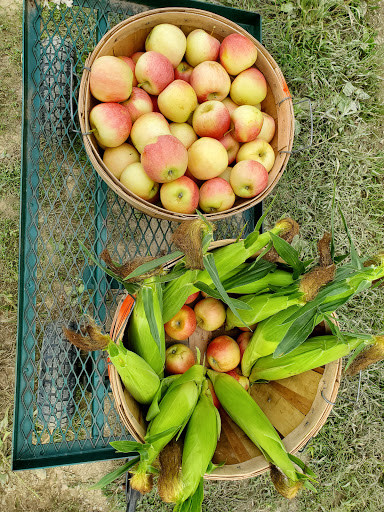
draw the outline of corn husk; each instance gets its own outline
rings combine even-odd
[[[137,293],[135,306],[131,315],[128,325],[128,348],[136,353],[146,361],[156,373],[159,377],[163,377],[163,372],[165,361],[165,336],[164,327],[162,319],[162,293],[161,286],[150,280],[146,280],[141,286]],[[150,314],[152,317],[152,322],[157,332],[152,332],[150,323],[147,319]]]
[[[354,365],[349,370],[351,374],[364,368],[373,363],[383,359],[384,355],[384,350],[383,337],[379,336],[373,336],[355,337],[352,335],[346,335],[339,337],[331,335],[314,337],[309,339],[288,354],[276,359],[271,355],[258,359],[252,369],[250,376],[250,382],[270,380],[278,380],[290,377],[313,369],[319,367],[346,356],[356,349],[361,350],[366,347],[371,347],[358,354],[357,363],[355,359]]]
[[[284,219],[276,223],[275,227],[271,230],[261,234],[256,232],[252,233],[245,239],[217,249],[212,252],[220,280],[223,280],[226,275],[243,263],[250,257],[263,248],[270,242],[270,233],[281,235],[293,229],[297,230],[297,224],[290,219]],[[209,286],[212,284],[212,278],[207,270],[187,270],[182,276],[168,283],[165,287],[163,297],[163,319],[164,323],[168,322],[181,308],[189,296],[199,290],[193,284],[200,282]]]
[[[200,393],[201,387],[204,378],[205,368],[199,365],[194,365],[178,379],[173,380],[159,404],[159,411],[150,422],[147,431],[144,441],[150,445],[147,451],[145,460],[141,460],[137,467],[132,472],[134,473],[131,479],[131,487],[145,494],[151,487],[150,483],[151,479],[150,469],[152,464],[162,450],[174,436],[179,435],[188,421],[196,405]],[[157,436],[153,442],[154,436]]]
[[[266,291],[272,288],[274,289],[280,287],[284,288],[293,284],[294,280],[292,273],[281,269],[277,269],[267,274],[264,278],[262,278],[241,286],[235,286],[228,289],[227,288],[229,280],[228,278],[233,276],[226,276],[226,281],[223,282],[223,284],[228,293],[245,294],[256,294],[261,292]],[[246,271],[246,268],[242,269]],[[231,274],[234,276],[237,274]],[[235,279],[231,279],[232,282]]]
[[[103,335],[100,330],[92,319],[88,319],[88,324],[83,324],[78,332],[67,328],[63,328],[66,339],[79,348],[86,351],[105,350],[109,355],[111,362],[115,367],[125,387],[133,397],[137,401],[142,404],[147,404],[151,403],[157,392],[160,385],[160,380],[158,376],[144,359],[135,353],[126,349],[121,342],[116,343],[107,335]]]
[[[213,384],[214,390],[221,405],[231,418],[247,435],[260,450],[266,459],[280,469],[291,481],[295,482],[300,479],[299,475],[290,459],[280,438],[273,426],[260,408],[252,398],[238,382],[229,375],[208,370],[208,375]]]

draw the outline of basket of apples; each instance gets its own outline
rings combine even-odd
[[[86,150],[93,166],[109,187],[132,206],[151,216],[174,221],[191,220],[199,209],[212,221],[242,212],[263,200],[277,184],[289,159],[294,133],[294,115],[289,91],[279,67],[263,46],[246,31],[226,18],[201,10],[182,8],[167,8],[148,11],[129,18],[114,27],[103,37],[87,60],[81,82],[79,98],[79,117]]]

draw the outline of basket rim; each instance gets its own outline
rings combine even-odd
[[[92,135],[88,133],[90,129],[86,105],[90,96],[89,83],[90,73],[89,69],[106,42],[116,35],[119,31],[138,20],[166,13],[182,13],[195,14],[224,23],[233,30],[246,36],[252,40],[264,57],[269,63],[279,84],[289,92],[284,76],[276,62],[263,45],[244,29],[229,19],[211,12],[199,9],[171,7],[173,8],[162,8],[149,10],[135,15],[119,23],[104,35],[87,58],[80,83],[79,96],[84,101],[79,101],[78,115],[85,148],[92,165],[101,177],[111,189],[132,206],[153,217],[173,221],[182,221],[196,219],[198,215],[173,212],[162,207],[144,200],[125,187],[107,168],[99,154]],[[280,167],[274,178],[258,196],[244,200],[226,211],[204,214],[211,220],[220,220],[238,214],[255,206],[266,198],[272,191],[280,179],[287,165],[293,145],[294,133],[294,115],[292,97],[289,102],[284,102],[289,114],[288,133],[288,145],[279,149],[278,153],[284,150]]]

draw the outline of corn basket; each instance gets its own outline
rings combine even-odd
[[[283,380],[252,386],[251,395],[280,434],[288,451],[293,454],[306,445],[308,441],[318,433],[329,415],[338,392],[342,367],[340,359],[316,369]],[[220,413],[222,420],[222,433],[213,460],[216,464],[224,460],[226,464],[204,478],[211,480],[240,480],[256,476],[268,470],[270,466],[261,453],[245,434],[229,417],[221,408]],[[116,408],[124,424],[135,439],[142,442],[146,432],[146,408],[136,402],[124,387],[116,370],[110,364],[109,369],[110,380]],[[197,346],[203,355],[205,353],[209,340],[224,333],[223,329],[208,333],[198,327],[192,336],[185,342],[194,350]],[[212,243],[211,249],[223,246],[233,242],[233,240],[225,240]],[[324,334],[326,329],[320,325],[315,334]],[[115,316],[117,316],[120,307],[119,303]],[[176,343],[173,339],[167,345]],[[175,265],[175,261],[168,265]],[[225,333],[231,335],[230,331]]]

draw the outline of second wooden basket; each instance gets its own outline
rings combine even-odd
[[[238,25],[223,17],[207,11],[185,8],[166,8],[147,11],[131,17],[112,28],[100,41],[86,61],[79,92],[79,112],[80,124],[86,150],[91,162],[95,169],[109,187],[132,206],[153,217],[175,221],[191,220],[197,215],[175,213],[140,198],[124,186],[106,167],[102,158],[102,151],[98,145],[94,136],[90,133],[89,112],[98,102],[93,98],[89,90],[90,68],[97,58],[105,55],[128,56],[144,49],[145,39],[153,27],[161,23],[169,23],[178,26],[186,35],[195,29],[202,28],[221,41],[231,33],[238,33],[246,36],[256,45],[258,52],[256,66],[265,76],[268,86],[267,97],[262,103],[262,110],[274,118],[276,125],[275,135],[270,144],[274,150],[276,158],[274,165],[270,172],[267,188],[257,196],[251,199],[238,198],[232,208],[224,212],[207,214],[209,220],[218,220],[245,211],[262,201],[273,189],[281,177],[289,159],[294,137],[294,117],[292,101],[285,79],[276,62],[264,47],[252,36]]]
[[[307,444],[310,439],[316,435],[324,424],[329,415],[338,392],[342,366],[340,359],[322,367],[285,379],[268,383],[251,386],[251,395],[266,415],[281,436],[287,450],[291,453],[295,453]],[[222,429],[220,439],[213,460],[216,464],[224,460],[226,464],[204,478],[211,480],[240,480],[256,476],[267,471],[271,467],[258,449],[221,408]],[[114,367],[110,364],[109,369],[110,381],[116,408],[124,425],[137,441],[143,442],[147,426],[145,418],[147,408],[137,403],[123,386],[120,378]],[[193,350],[196,346],[204,355],[209,340],[221,334],[220,331],[208,332],[198,328],[186,342]],[[212,248],[228,244],[232,240],[226,240],[213,243]],[[316,336],[327,332],[323,324],[316,329]],[[121,304],[120,302],[115,314],[116,320]],[[168,345],[174,344],[173,339]]]

